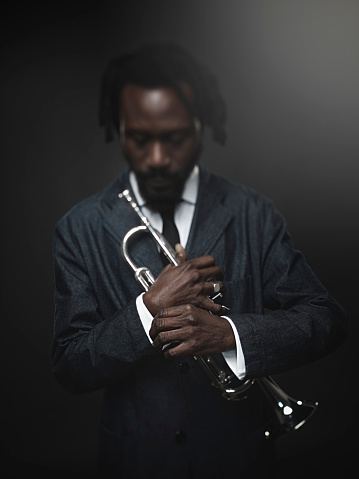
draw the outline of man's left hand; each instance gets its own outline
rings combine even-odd
[[[174,342],[175,346],[166,350],[164,354],[166,358],[186,356],[187,355],[212,355],[216,353],[227,351],[235,348],[235,340],[231,325],[226,319],[212,314],[195,306],[189,304],[171,307],[162,310],[154,317],[149,334],[154,342],[154,346],[162,350],[164,346]]]

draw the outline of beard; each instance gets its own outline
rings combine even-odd
[[[132,166],[133,163],[131,158],[125,150],[123,152],[125,157],[135,174],[140,192],[146,202],[146,206],[155,212],[164,212],[173,209],[181,200],[183,191],[185,184],[195,165],[198,163],[201,151],[201,146],[199,145],[194,152],[186,167],[182,170],[175,173],[168,172],[167,168],[151,170],[145,173],[135,170]]]

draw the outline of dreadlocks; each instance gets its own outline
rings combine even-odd
[[[215,78],[206,68],[197,62],[182,48],[177,45],[158,43],[144,46],[126,53],[110,62],[106,68],[102,79],[100,100],[99,117],[100,126],[105,128],[105,138],[107,142],[113,140],[113,131],[119,132],[120,93],[125,84],[133,83],[146,88],[167,87],[173,88],[187,108],[192,116],[197,117],[203,126],[207,126],[212,129],[212,136],[215,141],[221,144],[225,144],[226,134],[224,127],[226,116],[226,108]],[[193,88],[195,95],[194,103],[189,102],[183,94],[179,84],[184,82],[188,84]]]

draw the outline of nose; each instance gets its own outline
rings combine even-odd
[[[147,162],[150,167],[157,168],[162,168],[168,166],[169,162],[169,158],[165,147],[160,140],[154,140],[150,145],[147,158]]]

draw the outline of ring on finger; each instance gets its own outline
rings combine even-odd
[[[221,287],[220,283],[216,282],[213,282],[213,292],[215,293],[219,293],[221,289]]]

